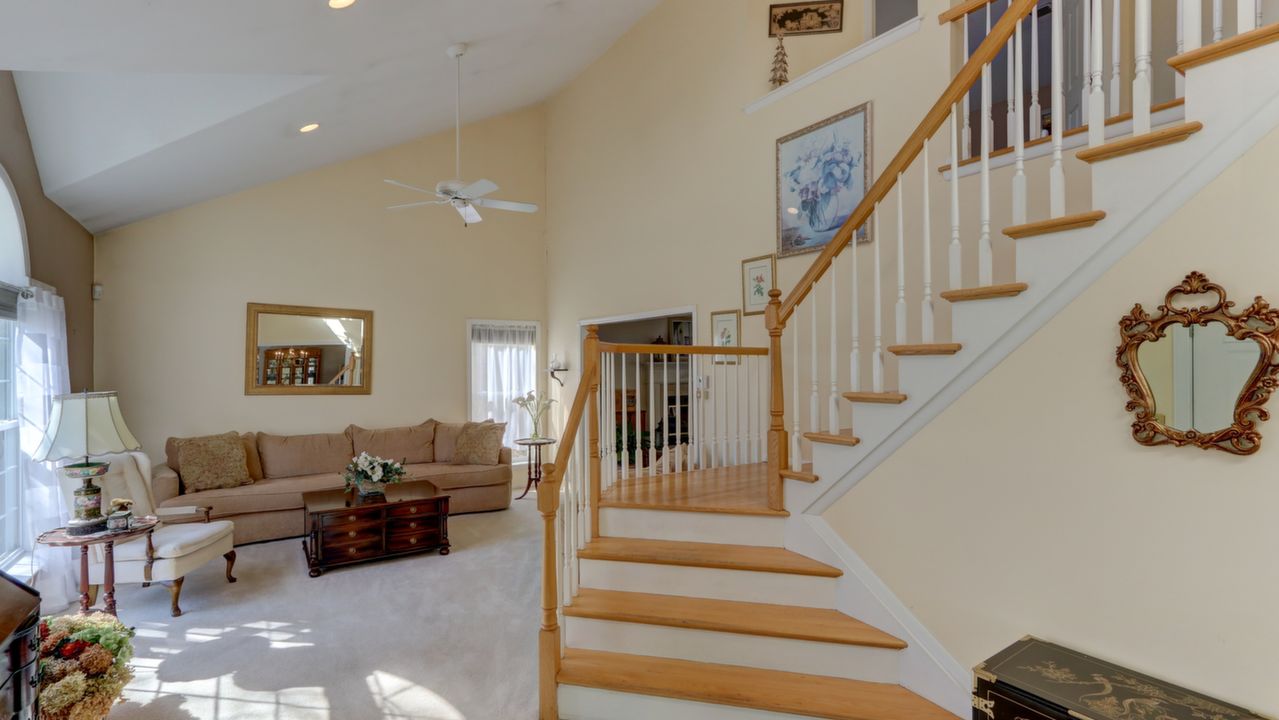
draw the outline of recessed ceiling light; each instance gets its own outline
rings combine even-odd
[[[300,127],[297,132],[304,133],[309,133],[314,131],[319,128],[319,123],[310,123]]]
[[[333,9],[344,9],[354,4],[355,0],[328,0],[329,7]]]

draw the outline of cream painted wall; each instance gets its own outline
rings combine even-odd
[[[453,174],[453,137],[447,132],[109,231],[96,239],[97,278],[106,288],[96,316],[98,386],[120,390],[123,410],[146,451],[159,458],[165,437],[239,430],[262,430],[283,433],[339,431],[354,422],[370,428],[420,422],[427,418],[461,420],[466,409],[466,319],[475,318],[544,320],[545,290],[544,216],[486,211],[482,223],[466,228],[450,208],[433,207],[391,212],[383,207],[421,197],[381,183],[384,177],[428,187]],[[373,310],[373,392],[371,396],[244,396],[245,304],[251,301]],[[545,110],[538,106],[467,126],[463,171],[469,179],[488,177],[503,187],[497,197],[545,204]],[[324,142],[322,133],[299,141]]]
[[[1118,319],[1138,301],[1152,311],[1167,290],[1196,268],[1222,284],[1243,305],[1259,294],[1277,300],[1279,206],[1272,202],[1279,159],[1279,130],[1241,159],[833,507],[824,516],[963,665],[971,665],[1026,633],[1041,635],[1272,715],[1279,714],[1276,650],[1279,645],[1279,573],[1274,572],[1279,529],[1273,518],[1279,500],[1279,423],[1264,423],[1262,449],[1248,458],[1188,448],[1146,448],[1132,441],[1114,357]]]
[[[3,71],[0,75],[0,162],[11,178],[20,202],[26,226],[31,277],[54,287],[65,300],[68,329],[68,350],[71,387],[76,390],[93,388],[93,302],[90,296],[90,286],[93,281],[93,236],[44,195],[28,133],[11,72]]]

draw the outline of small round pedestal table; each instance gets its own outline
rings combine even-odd
[[[540,437],[538,438],[523,438],[515,440],[515,444],[531,448],[531,457],[528,466],[528,482],[524,491],[517,499],[523,499],[530,490],[538,486],[542,477],[542,447],[556,443],[557,439]]]
[[[159,523],[155,517],[144,516],[135,518],[132,526],[126,530],[101,532],[77,536],[69,535],[66,528],[59,528],[45,532],[37,538],[37,542],[55,547],[80,547],[80,614],[88,614],[91,606],[89,592],[89,564],[88,560],[89,546],[103,543],[105,557],[103,582],[105,611],[113,616],[117,614],[114,592],[114,559],[113,554],[114,544],[145,536],[149,537]]]

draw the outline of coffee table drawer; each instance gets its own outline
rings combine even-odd
[[[382,535],[382,526],[378,523],[369,523],[365,524],[351,524],[324,530],[323,535],[324,546],[337,545],[344,545],[381,539]]]
[[[438,529],[432,529],[427,531],[394,535],[389,536],[387,541],[388,547],[388,552],[401,552],[426,547],[434,547],[440,545],[441,534]]]
[[[323,547],[322,553],[326,562],[336,563],[349,561],[366,559],[380,556],[383,552],[382,538],[373,539],[347,544],[328,546]]]
[[[388,507],[388,516],[393,518],[438,515],[442,513],[446,507],[448,497],[417,500],[410,502],[399,502]]]
[[[381,521],[383,508],[379,507],[370,508],[353,508],[336,512],[325,513],[321,517],[321,524],[326,528],[339,527],[351,524]]]
[[[432,516],[420,518],[398,518],[387,521],[387,529],[391,534],[412,533],[427,530],[439,531],[441,523],[439,516]]]

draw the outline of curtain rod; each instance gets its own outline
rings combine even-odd
[[[29,299],[35,296],[34,288],[15,286],[0,280],[0,289],[5,289],[14,292],[24,299]]]

